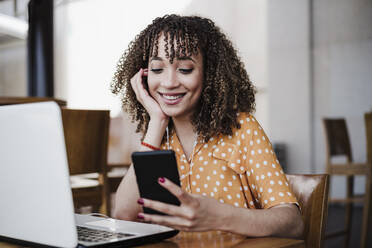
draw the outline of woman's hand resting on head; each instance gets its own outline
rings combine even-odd
[[[160,105],[155,100],[149,93],[149,92],[146,88],[144,80],[143,82],[143,77],[148,75],[148,69],[145,69],[141,68],[131,79],[131,84],[132,88],[136,95],[137,99],[142,105],[146,110],[150,116],[150,120],[165,121],[166,121],[167,124],[169,120],[169,117],[164,113],[160,107]]]
[[[138,218],[146,222],[163,225],[166,226],[183,231],[205,231],[218,229],[223,225],[224,219],[224,214],[233,206],[223,204],[212,198],[202,196],[188,193],[172,182],[164,178],[160,178],[158,183],[178,198],[181,204],[177,206],[156,201],[142,198],[138,200],[138,203],[145,207],[146,207],[168,214],[168,216],[139,213]]]

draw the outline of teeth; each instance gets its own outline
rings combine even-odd
[[[184,95],[163,95],[163,97],[169,100],[175,100],[180,98]]]

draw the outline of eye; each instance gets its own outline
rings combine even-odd
[[[182,68],[177,69],[182,73],[184,74],[188,74],[192,72],[193,70],[193,68],[188,69]]]
[[[151,70],[152,72],[157,74],[161,73],[163,69],[159,68],[152,68]]]

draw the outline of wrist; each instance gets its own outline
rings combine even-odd
[[[143,145],[142,143],[141,150],[157,150],[150,147],[160,148],[161,144],[165,131],[166,128],[168,124],[168,120],[156,119],[150,119],[146,134],[143,140],[143,142],[149,145],[150,146]]]
[[[150,117],[149,125],[148,126],[148,131],[151,127],[152,130],[152,128],[156,130],[165,130],[165,129],[168,125],[169,121],[169,117],[164,118],[166,119],[160,117],[158,118],[152,118]]]
[[[230,232],[233,230],[232,227],[234,224],[234,207],[228,204],[220,203],[218,209],[220,209],[219,212],[219,218],[217,218],[219,223],[217,223],[217,228],[215,229],[222,231]]]
[[[143,141],[142,140],[141,145],[148,148],[152,150],[159,151],[157,150],[161,150],[161,148],[160,147],[156,147]]]

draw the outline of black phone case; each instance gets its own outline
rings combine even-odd
[[[164,177],[170,180],[175,184],[180,185],[179,175],[174,151],[170,150],[162,150],[160,151],[156,151],[136,152],[132,153],[132,158],[138,186],[141,197],[175,205],[180,205],[179,200],[172,194],[158,183],[158,177]],[[149,208],[144,207],[144,213],[157,214],[165,215],[165,214]]]

